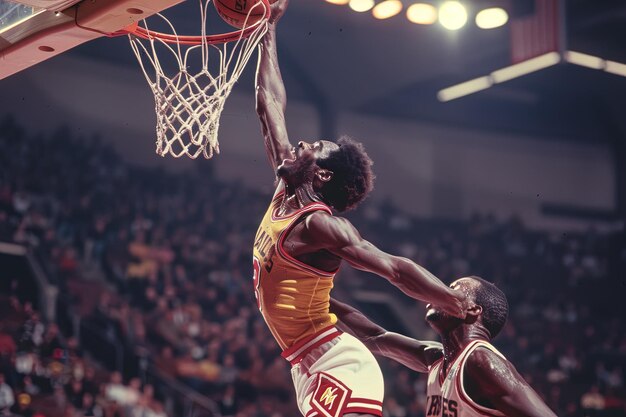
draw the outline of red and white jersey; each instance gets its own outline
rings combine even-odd
[[[503,357],[490,343],[480,340],[475,340],[467,345],[450,366],[446,375],[442,373],[443,358],[431,365],[428,372],[427,393],[427,403],[425,413],[426,417],[506,417],[502,412],[482,406],[474,402],[466,393],[464,387],[464,366],[471,353],[478,347],[484,347]]]

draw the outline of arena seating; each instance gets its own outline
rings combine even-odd
[[[23,417],[38,415],[179,416],[163,386],[152,381],[155,373],[175,380],[215,402],[222,416],[276,417],[297,415],[288,366],[256,310],[251,285],[251,241],[270,197],[237,183],[220,181],[204,169],[178,174],[127,164],[113,149],[97,138],[80,138],[66,128],[44,136],[32,136],[10,118],[0,121],[0,139],[6,148],[0,156],[0,241],[20,243],[36,252],[61,293],[56,323],[44,323],[24,295],[16,291],[18,284],[2,286],[9,314],[2,315],[0,389],[13,392],[14,403],[0,405]],[[501,219],[480,213],[467,220],[421,219],[405,214],[399,207],[371,200],[349,216],[367,238],[384,249],[413,259],[447,282],[464,275],[478,275],[499,285],[509,297],[510,317],[506,327],[495,343],[560,416],[626,416],[626,334],[623,295],[626,266],[626,235],[624,230],[611,232],[592,230],[571,233],[531,230],[519,218]],[[386,377],[386,417],[423,417],[426,378],[388,361],[381,360]],[[390,291],[388,283],[363,277],[371,291]],[[339,275],[338,292],[349,297],[351,292]],[[34,365],[25,369],[26,356]],[[72,322],[80,321],[79,334]]]

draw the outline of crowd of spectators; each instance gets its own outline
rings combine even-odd
[[[96,138],[77,138],[67,128],[43,137],[29,135],[10,118],[0,122],[0,240],[15,241],[35,248],[48,262],[48,269],[62,289],[67,280],[81,274],[81,265],[92,264],[103,270],[114,291],[102,293],[92,311],[83,316],[83,325],[99,335],[96,343],[81,339],[80,346],[94,355],[107,344],[123,346],[125,361],[110,376],[109,390],[91,393],[91,402],[104,394],[135,397],[134,403],[164,416],[162,405],[147,407],[153,403],[146,373],[147,366],[214,400],[223,416],[250,417],[277,417],[297,415],[288,367],[255,307],[251,274],[251,243],[259,221],[269,202],[269,196],[236,183],[219,181],[210,173],[210,164],[197,163],[197,171],[175,174],[156,169],[135,167],[124,162],[115,151]],[[365,237],[387,251],[409,257],[447,281],[466,275],[479,275],[494,282],[506,292],[512,309],[508,324],[495,343],[560,416],[624,416],[626,339],[622,295],[626,256],[624,232],[560,233],[528,230],[518,218],[499,221],[490,216],[475,216],[466,222],[413,218],[392,205],[369,201],[350,216]],[[387,417],[424,416],[425,378],[383,359],[386,387],[385,413]],[[388,291],[389,284],[369,278],[360,279],[372,291]],[[336,282],[340,290],[353,275],[342,269]],[[5,397],[0,383],[0,404]]]
[[[143,383],[137,378],[131,378],[125,385],[119,372],[108,373],[84,355],[77,339],[63,336],[54,322],[45,323],[29,301],[21,302],[18,296],[10,293],[0,296],[2,320],[0,327],[0,415],[22,417],[166,417],[162,403],[155,398],[153,386]]]

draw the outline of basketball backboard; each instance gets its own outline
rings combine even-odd
[[[14,1],[0,0],[0,79],[4,78],[86,42],[104,36],[108,36],[143,19],[181,2],[181,0],[26,0]]]
[[[0,33],[5,32],[11,28],[18,25],[31,18],[35,15],[43,11],[43,9],[39,9],[34,7],[16,3],[9,2],[5,0],[0,0]]]

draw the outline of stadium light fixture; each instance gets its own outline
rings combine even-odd
[[[566,61],[569,63],[593,69],[600,70],[616,75],[626,77],[626,64],[608,60],[595,56],[573,51],[567,51],[564,55]]]
[[[387,19],[396,15],[402,11],[403,5],[401,0],[384,0],[377,4],[372,10],[373,16],[378,19]]]
[[[484,90],[495,84],[504,82],[558,64],[561,59],[560,54],[556,52],[551,52],[529,60],[507,67],[492,72],[491,74],[468,81],[440,90],[437,95],[438,99],[443,102],[449,101],[471,94]]]
[[[601,58],[594,56],[578,52],[570,51],[565,52],[565,60],[569,63],[593,69],[601,70],[605,68],[605,61]]]
[[[437,96],[440,101],[445,102],[452,100],[487,89],[493,85],[493,82],[490,76],[485,76],[470,80],[445,89],[439,91]]]
[[[439,23],[445,28],[452,31],[457,30],[465,26],[468,17],[466,8],[463,4],[457,1],[446,1],[439,7]]]
[[[621,63],[613,61],[607,60],[606,63],[604,70],[607,72],[625,77],[626,77],[626,64]]]
[[[528,60],[517,64],[494,71],[491,74],[494,83],[500,83],[514,79],[524,75],[532,73],[559,63],[561,59],[559,52],[551,52]]]
[[[349,2],[349,6],[353,11],[360,12],[364,12],[368,11],[373,8],[375,4],[375,0],[350,0]]]
[[[327,2],[332,4],[341,5],[346,5],[348,4],[350,0],[324,0]]]
[[[407,19],[411,22],[416,24],[429,25],[435,23],[437,20],[437,9],[433,5],[425,3],[416,3],[409,6],[406,12]]]
[[[477,26],[482,29],[491,29],[503,26],[508,22],[509,17],[507,12],[504,9],[497,7],[481,10],[476,16],[475,21]]]

